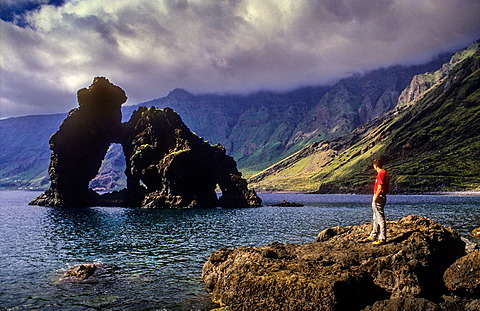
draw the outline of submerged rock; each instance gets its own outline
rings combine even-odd
[[[94,274],[97,269],[97,265],[95,264],[79,264],[69,268],[63,275],[61,278],[62,281],[74,282],[83,281],[90,277]]]
[[[162,109],[141,107],[135,112],[127,123],[121,123],[121,106],[127,98],[123,90],[109,82],[107,78],[97,77],[89,88],[78,91],[79,108],[72,110],[59,129],[50,139],[50,146],[52,153],[49,172],[52,185],[46,192],[30,203],[36,205],[67,207],[90,206],[138,206],[150,208],[240,207],[254,207],[261,206],[261,200],[253,190],[248,189],[247,183],[238,170],[234,159],[226,154],[226,149],[219,145],[212,146],[190,131],[176,112],[169,108]],[[126,161],[127,189],[107,194],[101,196],[89,188],[89,182],[97,175],[108,148],[113,143],[121,143]],[[218,199],[215,191],[218,184],[223,195]]]
[[[377,246],[364,241],[371,229],[371,224],[356,226],[330,228],[320,233],[317,242],[300,245],[275,243],[261,247],[242,247],[235,249],[223,249],[213,252],[204,266],[202,276],[208,292],[212,294],[212,300],[233,310],[361,310],[378,301],[398,299],[388,303],[393,311],[396,306],[424,305],[426,310],[446,293],[443,277],[444,272],[456,260],[465,255],[465,245],[459,234],[450,228],[446,228],[427,218],[416,216],[408,216],[398,221],[388,222],[388,241],[386,245]],[[377,305],[373,310],[382,310]]]
[[[293,202],[291,202],[284,200],[283,201],[277,204],[273,204],[269,206],[289,207],[303,207],[304,205],[304,204]]]
[[[72,283],[93,284],[102,284],[105,286],[109,286],[119,281],[117,276],[118,270],[121,270],[118,266],[110,264],[106,264],[99,262],[94,263],[90,263],[78,264],[70,267],[61,275],[59,275],[55,282],[55,284],[60,286],[64,285],[68,286]]]

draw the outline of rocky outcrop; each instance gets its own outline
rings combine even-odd
[[[449,303],[445,300],[442,305],[442,295],[448,294],[443,279],[443,274],[457,259],[465,255],[465,246],[458,233],[451,229],[442,226],[427,218],[416,216],[408,216],[398,221],[388,222],[388,243],[379,247],[363,241],[371,229],[371,224],[356,226],[329,228],[319,234],[317,242],[300,245],[275,243],[262,247],[242,247],[235,249],[221,249],[211,254],[203,269],[203,279],[213,301],[223,306],[229,306],[231,310],[361,310],[371,305],[370,310],[402,310],[397,307],[402,305],[405,310],[438,310],[428,307],[433,306],[441,311],[446,306],[458,305],[462,307],[475,303],[475,297],[451,298]]]
[[[78,91],[79,108],[73,109],[50,141],[52,152],[50,170],[51,186],[46,192],[34,200],[31,204],[50,206],[139,206],[152,208],[235,207],[252,207],[261,205],[261,200],[253,190],[249,190],[246,181],[237,169],[235,162],[220,145],[212,146],[190,131],[177,113],[168,108],[163,109],[141,107],[135,111],[128,123],[121,123],[122,116],[120,108],[126,97],[122,89],[112,84],[105,78],[96,78],[89,88]],[[97,174],[108,148],[113,143],[120,143],[125,154],[127,185],[126,189],[106,194],[101,196],[89,188],[89,183]],[[223,195],[218,199],[215,191],[218,184]]]
[[[147,193],[141,205],[145,207],[189,208],[198,207],[242,207],[261,206],[261,201],[254,191],[248,189],[246,181],[241,176],[232,157],[226,155],[226,150],[220,145],[212,146],[190,131],[178,114],[168,108],[163,109],[140,107],[133,115],[131,119],[126,125],[126,131],[129,135],[123,147],[127,158],[127,185],[129,189],[140,189],[140,180],[145,184]],[[215,191],[218,184],[222,192],[222,196],[218,199]]]
[[[89,183],[97,174],[104,158],[111,143],[119,142],[121,130],[121,106],[127,99],[125,92],[119,87],[112,84],[108,79],[101,77],[96,77],[88,89],[84,88],[78,91],[77,95],[79,107],[72,110],[62,124],[57,132],[50,137],[50,148],[52,152],[49,170],[51,184],[49,189],[42,195],[34,200],[31,204],[51,206],[90,206],[95,204],[97,194],[89,188]]]

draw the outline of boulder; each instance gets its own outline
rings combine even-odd
[[[83,281],[87,279],[93,275],[97,269],[97,265],[95,264],[79,264],[69,268],[63,275],[61,278],[62,281],[75,282]]]
[[[444,275],[444,281],[447,288],[458,295],[467,295],[476,298],[480,298],[480,251],[477,250],[462,257],[453,263],[446,271]]]
[[[480,238],[480,228],[475,228],[477,229],[472,230],[471,234],[472,234],[473,237]]]
[[[427,218],[416,216],[409,216],[400,220],[388,222],[388,240],[385,245],[377,246],[363,241],[371,230],[371,224],[356,226],[330,228],[320,233],[316,242],[299,245],[275,243],[261,247],[242,247],[234,249],[223,249],[213,252],[203,268],[202,277],[213,301],[234,310],[360,310],[379,301],[393,299],[407,299],[426,298],[415,302],[407,301],[388,302],[393,306],[422,304],[427,309],[430,304],[427,300],[436,301],[440,300],[446,289],[443,283],[443,273],[457,259],[465,255],[465,246],[458,233]]]

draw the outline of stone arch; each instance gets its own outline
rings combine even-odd
[[[237,169],[234,159],[227,155],[223,146],[212,146],[192,132],[184,123],[178,114],[169,108],[162,109],[141,107],[135,111],[128,122],[122,124],[121,105],[126,99],[124,91],[111,83],[105,78],[96,78],[89,89],[81,89],[78,93],[79,107],[71,111],[58,130],[51,138],[50,143],[52,153],[49,171],[51,182],[50,188],[42,195],[34,200],[31,204],[51,206],[137,206],[157,208],[223,207],[245,207],[260,206],[261,200],[254,191],[247,188],[247,183]],[[88,186],[97,175],[112,143],[121,143],[125,161],[126,189],[100,195]],[[223,192],[222,197],[217,201],[215,190],[217,183]],[[117,149],[117,157],[121,156],[121,152]],[[146,188],[141,185],[140,181],[145,182]]]

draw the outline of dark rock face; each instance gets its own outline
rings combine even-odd
[[[228,156],[222,145],[211,146],[189,130],[178,114],[169,108],[161,109],[142,107],[133,114],[131,119],[126,125],[126,131],[130,134],[123,148],[127,158],[127,184],[129,188],[138,189],[140,179],[147,186],[147,193],[141,205],[147,207],[185,208],[222,206],[227,207],[241,207],[260,206],[261,201],[255,193],[247,188],[247,183],[241,176],[232,157]],[[223,194],[218,201],[215,190],[218,183]]]
[[[106,78],[96,77],[89,88],[79,90],[77,94],[79,107],[72,110],[61,125],[59,130],[50,137],[50,148],[52,152],[49,170],[51,185],[45,194],[34,200],[31,204],[51,206],[89,206],[94,204],[97,195],[88,187],[89,181],[96,176],[107,151],[112,142],[118,142],[121,123],[121,106],[127,99],[124,91],[119,87],[112,84]]]
[[[211,146],[189,130],[178,114],[168,108],[163,109],[140,107],[127,123],[121,123],[121,106],[127,99],[123,90],[112,84],[105,78],[96,78],[89,88],[78,91],[79,108],[72,110],[59,129],[49,140],[52,151],[50,169],[51,187],[43,194],[30,203],[32,204],[50,206],[138,206],[156,208],[228,207],[252,207],[261,205],[261,200],[254,191],[248,189],[246,180],[242,178],[232,157],[228,156],[221,145]],[[97,174],[108,149],[111,143],[121,143],[126,160],[127,188],[119,192],[113,192],[101,196],[89,188],[89,183]],[[215,190],[218,184],[223,194],[218,200]],[[140,186],[142,181],[146,187]]]
[[[291,202],[284,200],[283,201],[277,204],[271,204],[270,206],[288,207],[303,207],[304,205],[304,204],[293,202]]]
[[[203,279],[213,301],[229,307],[233,310],[360,310],[378,301],[400,299],[383,303],[392,305],[391,310],[397,310],[396,306],[411,306],[424,306],[420,310],[436,310],[429,307],[436,304],[446,292],[443,277],[444,272],[457,259],[465,254],[465,246],[458,233],[451,229],[442,226],[427,218],[416,216],[409,216],[401,220],[387,223],[389,240],[386,245],[376,246],[363,241],[371,230],[371,224],[356,226],[331,228],[320,233],[317,242],[302,245],[274,243],[263,247],[241,247],[237,249],[221,249],[211,254],[203,269]],[[374,310],[383,310],[381,306],[375,306]],[[465,303],[473,303],[469,297]]]

